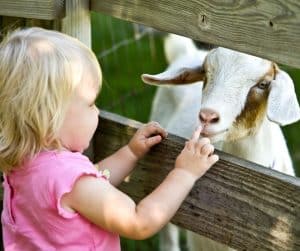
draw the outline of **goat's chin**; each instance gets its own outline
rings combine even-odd
[[[226,139],[226,132],[222,132],[224,133],[217,134],[209,137],[211,141],[211,143],[214,143],[212,144],[223,141]]]
[[[229,129],[224,140],[224,141],[229,142],[231,142],[241,140],[247,137],[251,136],[255,134],[255,128],[236,127],[235,127],[233,127]]]
[[[218,133],[210,134],[201,133],[201,136],[204,137],[208,137],[210,139],[211,143],[216,143],[222,141],[224,141],[226,139],[227,131],[228,130],[225,130]]]

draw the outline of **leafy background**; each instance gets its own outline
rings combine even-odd
[[[164,57],[162,41],[163,34],[156,35],[152,33],[144,35],[143,30],[139,30],[139,27],[131,23],[96,13],[92,13],[92,36],[93,50],[97,56],[101,65],[103,74],[103,84],[101,93],[97,101],[98,107],[142,122],[148,122],[152,99],[155,93],[155,87],[143,84],[140,77],[141,73],[156,73],[162,71],[167,65]],[[300,176],[300,140],[298,137],[298,132],[300,128],[300,122],[296,123],[283,128],[298,176]],[[158,250],[158,238],[156,234],[155,236],[145,241],[134,241],[122,239],[122,250],[129,251],[149,251]],[[282,66],[291,76],[295,83],[298,95],[300,98],[300,70]],[[185,235],[181,235],[182,251],[186,250],[184,236]]]

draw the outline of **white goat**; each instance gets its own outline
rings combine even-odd
[[[279,126],[292,123],[300,119],[300,111],[292,79],[273,62],[253,56],[223,48],[216,48],[207,53],[197,49],[190,39],[170,34],[165,41],[165,52],[170,65],[167,70],[162,73],[154,75],[143,74],[142,78],[144,82],[157,85],[167,85],[159,87],[153,102],[151,119],[159,122],[169,131],[183,137],[190,137],[192,132],[199,123],[203,124],[202,136],[208,137],[216,144],[216,148],[273,169],[291,175],[295,175],[284,137]],[[191,251],[200,251],[229,250],[231,248],[188,231],[188,246]],[[161,251],[176,251],[180,250],[178,242],[178,230],[173,226],[169,226],[161,236],[161,242],[160,247]],[[169,85],[194,83],[198,81],[196,84],[173,87]]]

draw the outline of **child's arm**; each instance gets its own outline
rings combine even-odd
[[[84,176],[79,179],[70,193],[63,196],[62,205],[66,208],[70,208],[78,212],[84,217],[100,227],[109,231],[114,232],[131,239],[144,239],[149,237],[159,231],[173,216],[178,209],[180,205],[191,189],[195,181],[200,177],[218,160],[218,156],[212,154],[214,150],[208,139],[202,139],[198,141],[200,130],[195,132],[192,140],[188,141],[185,147],[176,160],[175,167],[166,178],[151,194],[145,197],[137,206],[128,196],[117,189],[104,180],[89,176]]]
[[[139,129],[135,134],[128,144],[121,148],[115,153],[96,164],[96,167],[100,170],[108,169],[110,172],[110,183],[115,186],[119,185],[124,179],[131,172],[138,160],[142,157],[148,152],[151,147],[161,142],[161,140],[167,136],[167,132],[156,122],[150,122]]]

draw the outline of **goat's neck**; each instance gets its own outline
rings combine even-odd
[[[240,139],[234,141],[224,142],[223,143],[221,148],[223,151],[259,164],[270,167],[272,166],[275,160],[276,149],[278,142],[276,142],[278,139],[278,134],[281,142],[283,138],[280,127],[267,119],[265,119],[255,133]],[[284,146],[285,144],[283,139]]]

